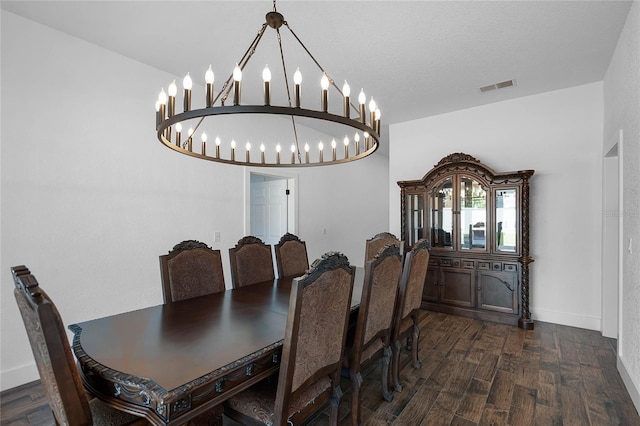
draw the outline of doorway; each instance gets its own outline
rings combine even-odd
[[[247,218],[249,234],[257,237],[267,244],[272,245],[277,244],[282,236],[288,232],[296,234],[297,210],[296,177],[261,173],[249,172],[249,199],[247,205]]]

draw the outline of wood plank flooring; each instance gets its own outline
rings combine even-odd
[[[483,425],[611,425],[640,426],[640,419],[616,369],[616,341],[601,336],[598,332],[536,321],[535,330],[527,331],[508,326],[437,313],[424,312],[421,316],[421,340],[418,347],[423,366],[416,370],[408,362],[408,352],[403,358],[402,378],[404,389],[389,403],[383,401],[379,387],[380,365],[375,364],[367,370],[363,384],[362,417],[366,425],[451,425],[460,426]],[[0,425],[54,425],[39,381],[6,391],[1,394]],[[349,407],[350,403],[349,380],[343,380],[345,395],[341,404],[341,425],[350,425]],[[329,424],[324,411],[309,422],[309,426],[319,426]],[[231,426],[237,424],[225,418],[225,424]]]

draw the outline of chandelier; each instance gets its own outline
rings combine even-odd
[[[266,21],[234,69],[217,93],[214,89],[214,73],[211,65],[204,75],[204,108],[192,109],[191,105],[193,81],[188,72],[183,81],[183,107],[181,113],[176,110],[177,87],[175,81],[161,91],[156,102],[156,127],[158,140],[176,152],[206,160],[235,165],[271,167],[298,167],[327,165],[351,162],[368,156],[378,149],[380,134],[380,110],[371,96],[368,102],[363,88],[359,91],[356,103],[352,101],[350,85],[345,81],[341,89],[288,25],[283,15],[277,12],[275,0],[272,11],[266,14]],[[272,105],[272,74],[267,64],[262,71],[262,93],[254,104],[243,104],[242,97],[243,71],[254,54],[268,26],[275,30],[283,76],[283,105]],[[300,67],[292,74],[293,86],[289,85],[289,74],[286,66],[281,31],[282,26],[286,28],[319,70],[319,97],[303,95]],[[219,121],[233,116],[245,118],[242,122],[231,122],[234,130],[250,131],[251,136],[218,135]],[[277,136],[266,137],[258,117],[280,117],[270,129],[277,129]],[[320,109],[311,109],[310,104],[320,105]],[[331,87],[338,95],[328,94]],[[307,130],[307,136],[303,136],[301,130]],[[283,135],[282,128],[290,128]],[[254,101],[258,95],[252,93]]]

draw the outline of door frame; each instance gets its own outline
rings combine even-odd
[[[287,187],[290,192],[287,199],[288,219],[288,232],[298,235],[298,183],[299,175],[296,173],[291,173],[283,170],[249,167],[245,167],[244,186],[244,226],[243,235],[249,235],[251,228],[251,175],[255,174],[278,178],[287,179]]]
[[[600,331],[603,336],[617,339],[619,350],[622,344],[619,332],[622,326],[623,268],[622,270],[623,250],[623,190],[622,167],[623,163],[622,128],[608,140],[603,153],[602,164],[603,182],[602,186],[603,190],[602,244],[601,291],[601,324]],[[606,194],[608,189],[615,190],[615,194]]]

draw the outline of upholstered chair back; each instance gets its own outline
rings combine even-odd
[[[293,234],[287,233],[281,237],[279,243],[275,247],[276,262],[278,270],[279,277],[295,277],[303,275],[309,267],[307,254],[306,243]]]
[[[213,250],[204,243],[193,240],[188,240],[175,245],[169,253],[159,257],[160,261],[164,302],[169,303],[186,299],[226,291],[221,254],[219,250]]]
[[[384,246],[388,244],[392,244],[398,246],[402,255],[403,246],[402,242],[394,235],[390,233],[386,232],[382,232],[369,239],[366,241],[365,256],[365,263],[373,259]]]
[[[233,288],[237,288],[262,282],[275,279],[275,275],[271,247],[258,238],[253,236],[246,236],[239,240],[235,247],[229,249],[231,268],[232,282]]]

